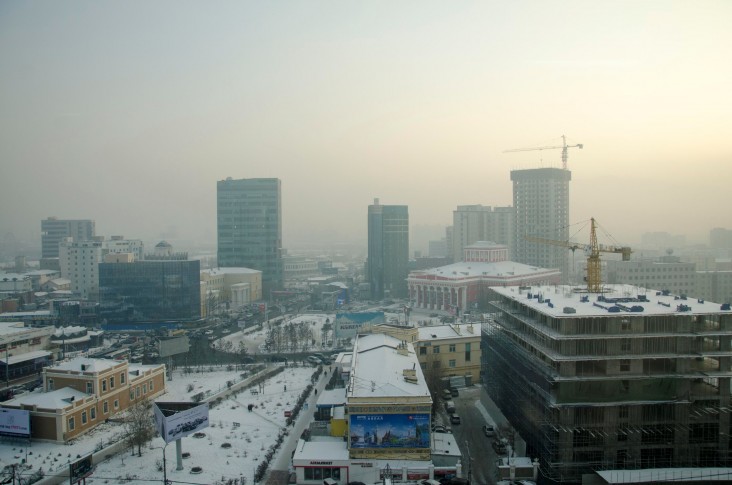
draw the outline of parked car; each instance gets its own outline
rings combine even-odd
[[[451,387],[449,390],[451,394],[452,397],[457,397],[459,396],[459,392],[457,388],[455,387]]]
[[[491,437],[495,436],[495,430],[493,426],[491,425],[483,425],[482,430],[483,428],[484,435],[487,437]]]
[[[442,395],[443,399],[448,400],[449,400],[452,398],[452,394],[450,390],[448,389],[444,389]]]
[[[447,413],[454,413],[456,409],[455,404],[453,401],[447,401],[445,404],[445,408]]]
[[[497,455],[505,455],[507,452],[507,447],[505,443],[501,440],[495,440],[492,442],[492,446]]]
[[[450,415],[450,420],[451,424],[461,424],[461,420],[460,416],[454,413]]]

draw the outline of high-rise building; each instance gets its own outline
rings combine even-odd
[[[283,289],[282,226],[281,195],[281,180],[274,178],[244,179],[235,180],[230,177],[217,183],[218,266],[231,268],[243,267],[262,271],[262,288],[265,299],[269,298],[271,290]]]
[[[42,258],[59,258],[59,244],[68,237],[71,237],[73,241],[79,241],[92,240],[95,235],[95,222],[92,220],[66,220],[50,217],[41,221],[42,251]]]
[[[372,299],[382,299],[387,295],[400,298],[407,296],[407,283],[409,256],[409,226],[408,207],[404,205],[381,205],[376,198],[373,205],[368,206],[368,257],[366,268]]]
[[[710,231],[709,240],[710,238],[710,247],[717,249],[732,249],[732,229],[720,228],[715,228]]]
[[[565,169],[551,168],[532,169],[511,171],[511,179],[513,183],[513,198],[516,215],[514,249],[511,256],[514,261],[539,267],[561,269],[565,283],[569,275],[568,260],[568,249],[561,247],[527,241],[525,236],[533,236],[564,241],[569,240],[569,183],[571,179],[571,172]]]
[[[515,231],[515,212],[513,207],[494,207],[479,205],[464,205],[458,207],[453,213],[453,226],[452,257],[454,262],[462,261],[464,248],[479,241],[492,241],[512,248]]]

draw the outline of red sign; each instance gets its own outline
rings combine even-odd
[[[292,413],[290,410],[286,410],[285,412],[284,410],[284,417],[291,417]]]

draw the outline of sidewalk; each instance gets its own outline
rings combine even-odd
[[[477,384],[480,388],[480,400],[476,401],[475,406],[481,413],[486,421],[493,424],[498,429],[511,426],[510,424],[493,400],[489,396],[486,390],[481,384]],[[517,456],[525,456],[526,452],[526,444],[523,438],[516,432],[514,440],[514,450]]]

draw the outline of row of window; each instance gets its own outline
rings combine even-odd
[[[130,389],[130,399],[131,401],[147,394],[148,390],[148,384],[146,383],[141,386],[137,386]],[[73,431],[75,428],[75,417],[68,418],[68,427],[69,431]],[[96,407],[91,407],[89,410],[89,416],[91,420],[96,420]],[[82,425],[87,424],[88,420],[87,415],[87,411],[82,411],[81,416],[81,421]],[[103,412],[105,415],[109,413],[108,402],[106,400],[102,402]],[[113,403],[114,409],[116,412],[119,408],[119,400],[115,399]],[[152,379],[149,383],[149,391],[152,392],[154,388]],[[86,388],[89,389],[89,383]]]

